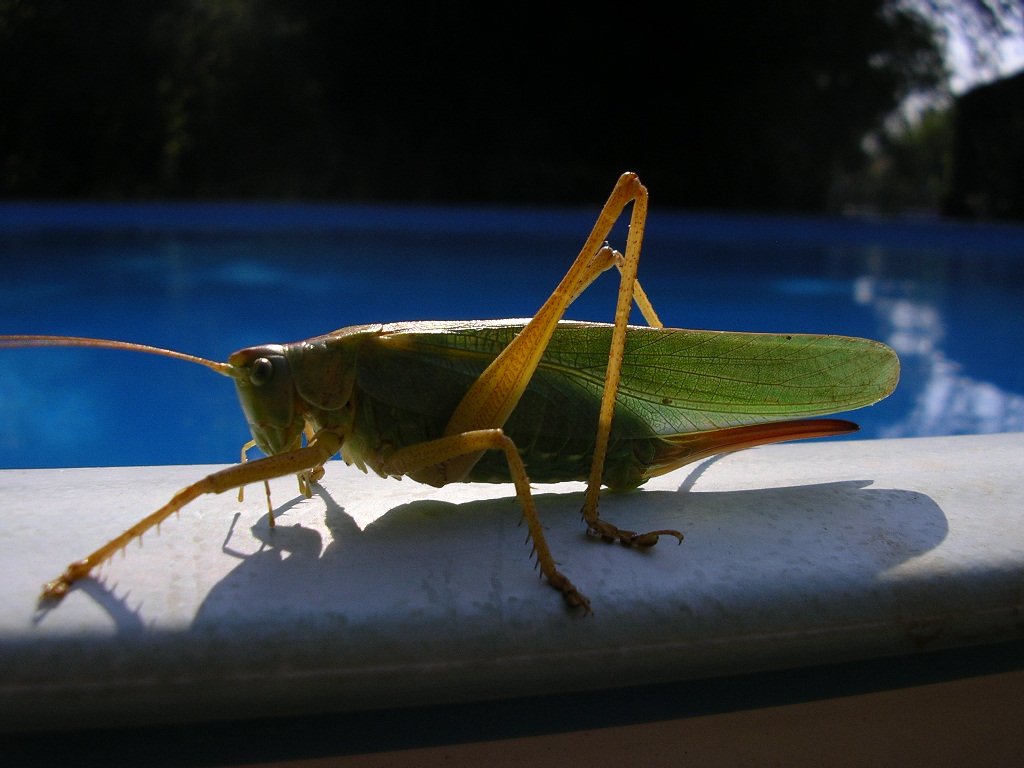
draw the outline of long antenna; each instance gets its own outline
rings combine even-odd
[[[0,348],[33,347],[85,347],[114,349],[150,353],[179,359],[203,365],[225,376],[233,376],[234,368],[230,365],[175,351],[136,343],[80,337],[40,335],[0,335]]]

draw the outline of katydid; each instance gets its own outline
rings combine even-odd
[[[243,449],[243,462],[217,472],[179,491],[169,502],[43,586],[42,599],[58,599],[110,556],[196,498],[295,473],[306,496],[332,456],[385,477],[407,477],[437,487],[453,482],[513,482],[540,572],[568,603],[590,613],[590,600],[556,567],[531,495],[530,482],[587,481],[582,516],[591,535],[629,545],[652,546],[661,536],[684,537],[676,530],[625,531],[598,516],[599,488],[631,489],[651,478],[712,455],[784,440],[845,434],[858,426],[840,419],[805,419],[869,405],[887,396],[897,384],[900,363],[891,348],[871,340],[836,336],[699,331],[664,328],[636,279],[647,208],[647,192],[634,173],[620,177],[581,252],[552,294],[532,319],[359,325],[291,344],[255,346],[233,353],[226,364],[141,344],[59,336],[2,336],[0,348],[28,346],[87,346],[149,352],[199,363],[233,379],[254,440]],[[621,276],[614,324],[564,321],[563,313],[597,276],[615,265]],[[604,244],[614,223],[631,203],[630,228],[623,255]],[[627,325],[634,300],[649,325]],[[245,449],[256,444],[267,457],[246,463]]]

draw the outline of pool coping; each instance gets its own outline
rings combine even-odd
[[[680,528],[687,538],[642,552],[587,540],[578,520],[582,483],[536,486],[538,505],[560,567],[593,599],[594,617],[571,610],[533,573],[510,486],[456,485],[441,489],[383,480],[333,462],[312,499],[300,497],[291,478],[271,483],[279,524],[270,532],[262,491],[252,487],[241,506],[230,493],[201,499],[114,561],[52,608],[37,608],[38,585],[150,511],[212,467],[151,467],[0,471],[0,493],[6,502],[7,582],[0,605],[0,719],[5,730],[127,725],[396,708],[683,681],[889,657],[1024,638],[1024,492],[1019,481],[1024,434],[775,445],[714,459],[651,481],[638,493],[605,495],[602,513],[625,527]]]

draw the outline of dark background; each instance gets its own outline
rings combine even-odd
[[[663,207],[832,213],[863,209],[885,213],[943,210],[958,216],[1020,217],[1018,167],[1001,155],[995,173],[1010,177],[1009,204],[996,201],[979,208],[977,190],[955,191],[954,168],[955,107],[946,98],[940,34],[922,18],[886,0],[786,0],[718,3],[410,2],[383,0],[372,4],[318,0],[157,1],[117,0],[9,0],[0,3],[0,193],[7,198],[179,199],[250,198],[565,204],[600,201],[622,170],[638,171]],[[925,121],[886,130],[886,119],[911,92],[940,99]],[[980,42],[999,33],[998,21],[980,0],[963,3],[960,12]],[[1024,128],[1016,126],[1005,139],[1007,147],[1024,146]]]

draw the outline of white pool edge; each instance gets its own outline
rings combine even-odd
[[[582,485],[537,486],[538,501],[557,560],[594,602],[595,617],[580,617],[532,575],[509,486],[460,485],[439,490],[370,477],[333,462],[317,496],[300,500],[290,479],[273,483],[280,525],[270,534],[262,494],[255,487],[241,506],[229,494],[202,499],[104,570],[104,583],[88,581],[50,611],[36,611],[38,584],[156,507],[210,467],[167,467],[0,471],[9,580],[0,611],[0,715],[8,731],[65,724],[104,725],[394,707],[652,683],[881,657],[1020,639],[1024,634],[1024,488],[1024,434],[783,445],[743,452],[653,481],[641,492],[604,498],[603,513],[626,527],[679,527],[686,541],[641,553],[585,539],[577,519]]]

